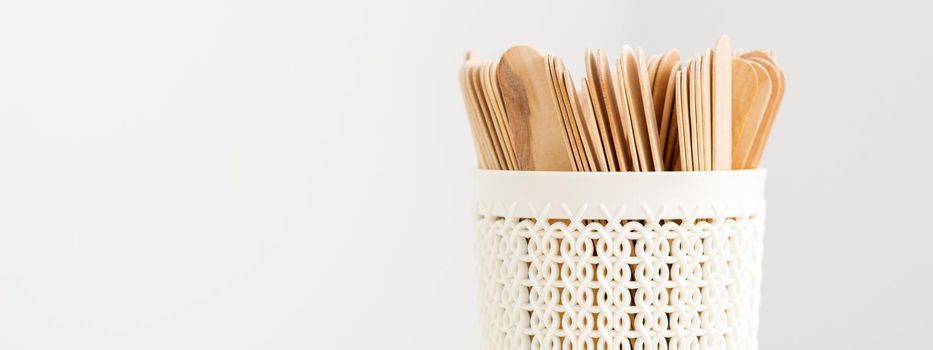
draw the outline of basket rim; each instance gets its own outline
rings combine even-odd
[[[474,198],[478,212],[498,216],[607,219],[617,218],[630,219],[709,217],[732,217],[763,214],[766,170],[762,169],[698,172],[577,172],[474,170]]]

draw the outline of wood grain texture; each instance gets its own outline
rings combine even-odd
[[[644,122],[644,114],[641,96],[640,95],[641,89],[638,76],[637,58],[633,49],[628,46],[624,46],[622,56],[620,59],[619,74],[623,93],[622,97],[627,109],[627,119],[631,126],[633,138],[631,138],[632,142],[634,171],[648,171],[650,164],[650,154],[646,129],[648,129]]]
[[[658,131],[661,136],[662,154],[662,161],[664,162],[665,170],[672,170],[676,162],[676,158],[678,153],[677,144],[677,129],[678,125],[673,115],[675,107],[674,100],[676,81],[675,74],[670,74],[668,85],[665,95],[664,110],[663,127]]]
[[[469,65],[471,86],[476,97],[481,123],[484,127],[491,146],[494,160],[496,165],[496,169],[507,169],[508,167],[496,128],[485,91],[482,85],[482,70],[485,64],[478,62]]]
[[[674,164],[674,156],[677,152],[676,129],[677,124],[673,117],[674,105],[674,94],[676,82],[674,72],[679,66],[680,57],[678,50],[671,50],[661,58],[652,91],[652,95],[657,116],[660,151],[663,165],[665,170],[669,170],[673,168]]]
[[[619,167],[618,159],[610,125],[610,121],[606,111],[606,101],[602,100],[600,90],[597,81],[597,61],[595,53],[587,49],[585,57],[586,75],[583,88],[585,88],[590,99],[598,125],[605,158],[610,171],[622,171]]]
[[[568,127],[569,139],[573,147],[574,155],[578,164],[579,171],[592,171],[587,160],[585,151],[576,120],[574,103],[571,103],[571,91],[566,90],[566,84],[565,79],[569,73],[560,58],[554,57],[552,64],[554,67],[554,73],[555,91],[558,95],[559,102],[562,106],[565,122]]]
[[[680,67],[675,74],[675,115],[677,123],[678,149],[678,158],[679,170],[684,171],[688,171],[692,170],[692,163],[690,133],[689,115],[687,107],[688,93],[686,81],[686,71],[684,67]]]
[[[498,65],[496,61],[487,63],[488,68],[483,77],[483,84],[487,91],[487,95],[491,98],[489,102],[493,107],[496,124],[501,133],[502,141],[504,145],[503,151],[505,154],[509,166],[506,170],[518,170],[517,162],[514,151],[514,147],[511,138],[511,132],[508,123],[508,119],[504,107],[496,78],[496,72]]]
[[[703,165],[702,170],[707,171],[712,170],[712,152],[713,154],[712,146],[713,142],[712,137],[712,131],[713,127],[712,123],[711,102],[711,69],[712,49],[707,49],[701,59],[700,77],[701,91],[701,98],[700,102],[702,107],[703,129]]]
[[[703,157],[702,148],[703,143],[702,138],[703,134],[702,130],[702,114],[700,102],[701,97],[700,88],[700,69],[699,56],[692,59],[688,71],[688,85],[690,101],[689,106],[689,111],[691,128],[692,158],[692,171],[703,171],[701,158]]]
[[[732,74],[731,45],[727,36],[721,36],[717,43],[712,58],[712,85],[711,89],[712,111],[712,170],[728,170],[732,168],[732,91]]]
[[[751,153],[750,160],[747,165],[752,168],[757,168],[759,165],[779,108],[781,102],[783,97],[786,84],[783,72],[770,55],[764,56],[759,56],[755,51],[747,55],[742,55],[765,67],[768,72],[771,79],[772,89],[771,95],[769,98],[767,110],[757,133],[755,145]]]
[[[626,171],[641,171],[638,152],[637,153],[636,134],[635,127],[632,121],[632,111],[629,105],[629,95],[626,84],[623,80],[624,74],[624,63],[621,58],[617,62],[616,68],[611,76],[611,79],[615,85],[615,93],[614,100],[619,109],[619,119],[621,123],[621,128],[623,132],[623,145],[625,152],[626,163],[624,163],[627,167]]]
[[[748,113],[751,108],[753,101],[758,89],[758,78],[754,67],[752,63],[740,58],[736,57],[731,59],[732,63],[732,82],[733,80],[732,97],[733,131],[733,144],[736,145],[746,124]]]
[[[657,75],[659,72],[660,65],[663,55],[654,55],[649,57],[647,61],[649,85],[653,91],[656,83]]]
[[[648,138],[648,147],[650,158],[650,167],[648,171],[664,171],[661,155],[661,147],[659,143],[659,133],[655,108],[654,104],[646,59],[643,50],[639,48],[637,52],[637,59],[638,77],[640,89],[639,93],[642,101],[642,114]]]
[[[662,130],[660,127],[663,123],[665,115],[664,111],[666,106],[665,102],[672,102],[673,100],[667,101],[666,97],[668,88],[674,89],[670,84],[674,71],[679,63],[680,58],[678,50],[672,50],[664,55],[659,62],[655,80],[652,86],[652,96],[656,113],[657,123],[659,126],[659,135]]]
[[[474,145],[476,150],[478,165],[481,169],[490,169],[490,164],[489,160],[490,156],[488,146],[486,142],[484,133],[480,130],[478,112],[475,103],[471,88],[469,86],[468,68],[465,62],[460,71],[460,85],[465,107],[467,111],[468,121]],[[472,54],[467,52],[467,62],[471,59]]]
[[[624,85],[624,90],[630,118],[634,135],[634,145],[637,156],[638,169],[635,171],[653,171],[653,163],[646,112],[641,83],[638,58],[634,50],[630,46],[625,46],[622,53],[620,70],[622,85]]]
[[[600,132],[588,91],[586,79],[581,79],[581,88],[577,94],[577,103],[582,121],[583,128],[585,132],[586,141],[591,151],[592,159],[595,165],[595,171],[610,171],[603,148],[603,144],[600,138]]]
[[[519,170],[568,171],[572,169],[571,158],[561,140],[561,116],[547,74],[547,64],[544,56],[537,50],[528,46],[515,46],[506,51],[501,57],[497,71],[497,79],[502,96],[503,104],[508,117]]]
[[[498,61],[479,61],[471,51],[466,54],[460,72],[460,83],[479,168],[487,169],[558,171],[715,171],[758,168],[786,88],[785,75],[776,62],[773,51],[757,50],[733,54],[729,38],[721,36],[715,46],[682,63],[678,50],[648,57],[643,50],[624,46],[618,60],[612,62],[603,50],[587,50],[585,57],[586,76],[577,87],[561,59],[528,46],[515,46],[506,51]]]
[[[733,155],[733,169],[749,169],[749,163],[752,150],[758,130],[761,126],[761,122],[766,112],[772,88],[770,78],[766,69],[760,63],[736,57],[733,61],[733,131],[733,142],[734,146]]]
[[[560,80],[562,93],[566,107],[569,112],[569,116],[574,138],[578,148],[580,160],[583,166],[584,171],[597,171],[594,159],[593,160],[592,151],[587,142],[587,137],[582,120],[582,116],[577,104],[576,92],[571,75],[563,66],[562,62],[560,63],[562,75]]]
[[[629,137],[627,133],[628,127],[623,116],[625,112],[625,108],[619,104],[617,96],[620,92],[620,88],[610,66],[608,58],[603,50],[597,50],[596,57],[596,74],[593,81],[597,82],[600,99],[605,107],[606,116],[609,123],[610,131],[616,157],[616,165],[620,171],[629,171],[632,167],[633,162],[632,157],[633,153],[627,146]]]
[[[488,122],[485,115],[486,111],[481,103],[483,98],[482,94],[477,90],[477,82],[475,73],[481,62],[472,58],[472,54],[468,54],[468,58],[465,62],[462,70],[461,83],[469,102],[471,119],[475,126],[482,154],[483,161],[481,166],[486,169],[502,169],[503,165],[501,164],[496,152],[497,148],[493,141],[496,136],[492,126]]]
[[[552,91],[560,113],[561,121],[561,125],[563,133],[563,142],[566,149],[572,160],[571,164],[573,171],[584,171],[581,163],[579,157],[574,140],[573,132],[569,123],[568,118],[569,111],[566,110],[566,106],[563,102],[559,85],[559,73],[555,63],[557,59],[555,56],[546,53],[545,58],[547,65],[548,79],[551,85]]]

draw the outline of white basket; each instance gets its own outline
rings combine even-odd
[[[479,266],[483,349],[756,349],[764,220],[764,170],[709,172],[599,173],[571,172],[521,172],[480,170],[476,172],[475,217]]]

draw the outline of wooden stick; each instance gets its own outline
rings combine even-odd
[[[581,87],[577,95],[577,102],[583,122],[583,126],[589,147],[592,152],[592,157],[598,171],[612,171],[609,167],[604,151],[599,129],[591,99],[588,92],[586,79],[585,78],[581,80]]]
[[[608,167],[608,171],[620,171],[618,159],[610,125],[610,121],[606,111],[606,105],[607,101],[602,100],[597,83],[597,65],[595,55],[591,50],[587,50],[585,58],[586,62],[587,77],[583,81],[583,88],[587,90],[597,123],[605,157]]]
[[[726,36],[722,36],[717,43],[712,59],[712,97],[712,170],[728,170],[732,168],[732,92],[732,73],[731,46],[729,40]]]
[[[545,58],[538,50],[528,46],[515,46],[506,51],[501,57],[496,75],[512,133],[519,169],[528,170],[569,171],[572,167],[572,161],[561,141],[561,118],[558,105],[554,98],[547,75],[548,70]]]

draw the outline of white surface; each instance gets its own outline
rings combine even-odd
[[[511,217],[538,218],[539,213],[549,212],[548,217],[570,219],[583,218],[611,220],[657,218],[678,219],[702,217],[717,218],[736,216],[760,212],[764,207],[765,169],[750,170],[697,172],[582,172],[478,170],[474,172],[474,199],[488,205],[484,212],[500,216]]]
[[[362,3],[307,1],[244,2],[211,0],[149,2],[0,0],[0,347],[4,349],[396,349],[475,349],[478,345],[473,240],[469,227],[472,152],[456,76],[464,49],[475,48],[486,59],[516,43],[529,43],[563,56],[577,79],[586,47],[620,48],[623,43],[645,46],[651,53],[677,46],[690,55],[726,31],[737,48],[775,47],[788,76],[788,92],[763,163],[769,169],[768,212],[761,335],[762,348],[898,348],[918,344],[932,300],[926,297],[930,231],[906,226],[926,219],[933,175],[929,112],[931,48],[926,37],[933,29],[922,3],[903,1],[833,4],[809,1],[705,6],[697,4],[623,6],[620,2],[411,1]],[[412,228],[459,221],[463,231],[443,232]],[[358,215],[332,209],[359,205]]]

